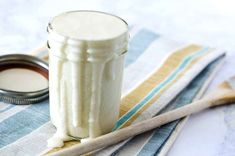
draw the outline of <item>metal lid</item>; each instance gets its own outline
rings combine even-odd
[[[28,55],[20,54],[11,54],[9,55],[4,55],[0,56],[0,72],[2,72],[9,69],[19,68],[26,69],[33,71],[34,71],[40,74],[48,80],[48,64],[42,60],[36,57]],[[43,100],[47,99],[49,95],[49,90],[48,85],[47,87],[39,90],[29,91],[19,91],[11,90],[3,88],[0,87],[0,100],[7,103],[18,104],[20,105],[25,104],[31,104],[40,102]]]

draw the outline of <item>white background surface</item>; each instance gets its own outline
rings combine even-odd
[[[80,0],[62,0],[64,1],[52,0],[31,1],[27,0],[0,0],[0,46],[1,54],[8,53],[28,53],[33,49],[40,46],[45,43],[47,38],[46,27],[49,20],[54,16],[61,12],[80,9],[97,10],[109,12],[119,15],[127,21],[131,25],[146,25],[153,28],[160,34],[176,40],[197,43],[214,47],[222,48],[229,51],[226,64],[211,85],[210,89],[214,88],[218,83],[235,74],[235,8],[235,3],[231,0],[179,0],[175,1],[171,0],[137,0],[133,1],[129,0],[88,0],[84,1]],[[174,156],[219,156],[223,155],[230,156],[235,155],[235,106],[232,105],[228,107],[223,107],[207,110],[192,116],[186,125],[170,151],[167,155]]]

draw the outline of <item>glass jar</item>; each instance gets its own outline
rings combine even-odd
[[[50,117],[57,130],[54,136],[48,142],[48,146],[63,146],[63,141],[75,138],[93,138],[111,131],[119,116],[119,108],[121,96],[121,91],[124,63],[124,56],[127,51],[129,34],[127,23],[120,18],[116,16],[101,12],[93,11],[74,11],[61,14],[53,18],[48,27],[49,39],[48,37],[49,59],[49,78],[50,100]]]

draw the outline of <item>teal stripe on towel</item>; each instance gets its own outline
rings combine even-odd
[[[118,120],[113,130],[119,129],[122,125],[123,125],[139,110],[149,101],[163,88],[168,84],[174,80],[180,72],[184,70],[187,66],[194,58],[198,57],[203,54],[209,50],[210,49],[206,47],[189,55],[185,57],[178,67],[173,71],[171,75],[170,75],[162,82],[151,91],[150,92],[146,97],[144,97],[142,101],[141,101],[137,104],[125,114]]]
[[[38,104],[34,104],[24,110],[23,110],[4,120],[0,123],[0,148],[11,143],[28,134],[38,128],[45,123],[49,121],[49,114],[48,101],[46,101]]]

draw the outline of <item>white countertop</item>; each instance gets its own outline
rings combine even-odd
[[[20,0],[2,1],[0,3],[1,10],[0,15],[0,46],[1,54],[8,53],[28,53],[33,49],[42,45],[46,42],[47,36],[46,28],[49,20],[58,13],[70,10],[97,10],[114,13],[127,20],[130,25],[134,25],[141,23],[155,29],[158,33],[177,40],[191,42],[221,48],[228,50],[228,55],[226,64],[211,85],[210,89],[215,87],[218,83],[235,74],[235,15],[234,2],[231,0],[193,0],[195,1],[181,0],[176,1],[170,0],[137,0],[133,1],[129,0],[121,0],[117,1],[113,0],[88,0],[84,1],[80,0],[61,1],[55,0],[44,0],[38,1]],[[208,110],[202,112],[191,116],[187,123],[168,154],[170,156],[206,156],[235,155],[235,104],[228,107],[221,107]]]

